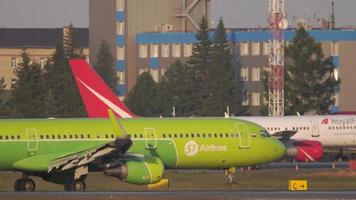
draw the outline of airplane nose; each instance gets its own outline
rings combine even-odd
[[[278,140],[277,141],[276,139],[275,144],[273,148],[273,153],[275,158],[275,162],[276,161],[280,160],[284,158],[286,154],[286,148],[284,144]]]

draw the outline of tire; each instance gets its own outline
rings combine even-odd
[[[25,188],[22,186],[23,184],[24,179],[18,179],[15,181],[14,188],[14,189],[16,192],[23,191],[22,188]]]
[[[86,185],[84,181],[80,180],[73,180],[66,182],[64,185],[64,187],[66,191],[81,192],[85,191],[86,187]]]
[[[36,186],[34,181],[31,179],[25,179],[23,182],[23,188],[24,190],[22,191],[31,192],[35,191]]]

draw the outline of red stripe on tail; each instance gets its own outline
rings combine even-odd
[[[115,113],[117,117],[128,118],[132,118],[136,117],[118,98],[115,93],[111,90],[103,80],[88,63],[84,60],[76,59],[69,60],[69,61],[73,75],[80,93],[81,97],[83,101],[89,118],[107,118],[108,116],[107,110],[110,109]]]

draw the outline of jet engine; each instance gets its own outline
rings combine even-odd
[[[149,184],[156,183],[160,181],[163,175],[164,170],[164,166],[162,162],[159,158],[153,156],[143,155],[141,156],[134,156],[126,157],[122,159],[122,164],[115,167],[104,170],[104,174],[108,176],[116,177],[123,181],[134,184]]]
[[[322,144],[318,141],[308,140],[305,140],[301,141],[289,141],[285,143],[287,150],[287,151],[286,155],[290,157],[295,158],[296,161],[301,162],[311,162],[318,161],[322,158],[323,154],[323,148]]]

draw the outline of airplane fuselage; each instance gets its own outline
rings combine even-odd
[[[294,116],[272,117],[237,117],[240,119],[247,120],[258,124],[262,126],[268,130],[272,135],[277,132],[286,131],[284,130],[293,131],[297,131],[297,133],[291,137],[291,139],[298,140],[315,140],[321,142],[322,145],[326,147],[356,147],[356,116],[352,115],[325,115],[323,116]]]
[[[179,119],[140,118],[136,119],[119,119],[133,142],[127,153],[133,154],[152,155],[160,158],[164,164],[166,168],[226,168],[236,166],[243,166],[260,164],[276,160],[283,157],[285,149],[282,143],[270,137],[266,137],[261,134],[264,129],[252,123],[235,119],[200,118],[194,119]],[[48,162],[55,159],[103,145],[115,141],[116,137],[112,123],[107,119],[25,119],[23,120],[0,120],[0,170],[16,170],[47,171],[50,163],[36,163],[26,162],[27,158],[43,155]]]

